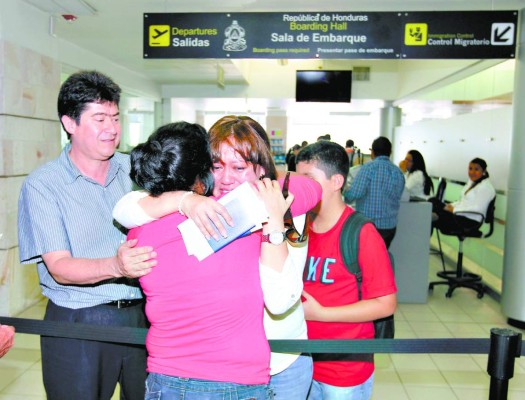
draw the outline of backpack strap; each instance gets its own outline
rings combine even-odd
[[[344,222],[340,238],[340,249],[345,266],[350,273],[356,277],[358,292],[358,299],[361,300],[362,296],[361,292],[362,276],[362,272],[358,262],[359,246],[359,238],[362,227],[367,223],[373,223],[362,214],[356,211],[354,211]]]

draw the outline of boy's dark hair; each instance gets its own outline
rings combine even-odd
[[[165,125],[156,130],[145,143],[140,144],[131,151],[131,168],[130,177],[138,186],[148,191],[153,196],[158,196],[166,191],[191,190],[196,182],[202,183],[204,194],[209,195],[213,189],[213,177],[211,171],[212,163],[207,131],[202,126],[181,121]]]
[[[57,104],[58,114],[60,120],[65,115],[76,121],[77,125],[80,123],[80,117],[88,103],[103,103],[105,102],[119,104],[121,89],[112,79],[97,71],[81,71],[70,75],[62,85],[59,92]]]
[[[389,139],[385,137],[378,137],[373,141],[372,145],[372,149],[375,155],[378,156],[387,156],[389,157],[391,155],[392,145]]]
[[[353,147],[354,145],[354,141],[352,139],[348,139],[346,142],[346,145],[344,145],[348,148]]]
[[[329,178],[336,174],[340,174],[344,177],[345,183],[349,169],[349,160],[345,148],[334,142],[322,140],[304,147],[296,157],[296,163],[304,162],[308,163],[313,162],[317,162],[317,167],[324,172],[327,178]],[[342,188],[344,188],[344,182]]]

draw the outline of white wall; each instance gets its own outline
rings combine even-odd
[[[39,54],[43,54],[61,63],[64,72],[66,66],[70,67],[69,73],[81,69],[97,69],[115,79],[125,92],[138,96],[143,96],[159,101],[161,90],[160,85],[124,67],[111,62],[95,54],[73,45],[62,38],[50,34],[49,15],[28,4],[18,0],[1,0],[0,21],[0,38],[10,42],[18,46],[32,50]]]
[[[289,148],[296,144],[300,144],[304,140],[312,143],[316,141],[319,136],[330,133],[332,141],[341,144],[344,148],[346,140],[350,139],[354,140],[356,146],[360,148],[367,154],[373,140],[378,137],[380,132],[379,125],[380,121],[379,114],[379,110],[368,115],[331,115],[327,112],[317,111],[313,109],[307,112],[289,117],[288,126],[287,142],[286,147]]]
[[[449,119],[425,121],[408,126],[403,126],[396,128],[394,138],[394,152],[393,159],[396,164],[404,158],[408,150],[415,149],[421,152],[425,160],[428,173],[433,176],[443,176],[449,179],[464,181],[468,179],[467,173],[468,163],[472,158],[479,157],[485,159],[487,163],[492,182],[496,189],[506,191],[509,168],[510,144],[512,125],[512,106],[504,106],[501,108],[461,115]]]

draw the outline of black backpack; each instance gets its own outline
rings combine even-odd
[[[362,272],[358,262],[359,246],[359,237],[362,227],[368,223],[372,223],[367,217],[356,211],[348,217],[344,223],[340,237],[340,249],[344,263],[348,271],[356,277],[358,292],[358,299],[361,300],[362,296],[361,290],[362,278]],[[394,316],[392,315],[374,321],[375,335],[375,339],[390,339],[394,338],[395,329],[394,322]],[[388,252],[392,268],[394,269],[394,259],[392,254]]]

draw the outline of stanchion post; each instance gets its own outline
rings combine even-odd
[[[522,334],[509,329],[493,328],[491,331],[490,350],[488,360],[487,371],[491,378],[490,385],[489,400],[506,400],[508,391],[508,380],[513,377],[514,371],[514,359],[520,356],[521,352]]]

